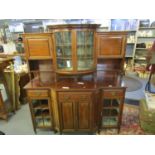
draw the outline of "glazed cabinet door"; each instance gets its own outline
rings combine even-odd
[[[99,127],[100,129],[105,128],[117,128],[119,133],[121,124],[123,108],[124,103],[125,89],[126,88],[122,87],[120,88],[109,88],[101,90],[101,102],[99,111],[100,117],[100,123]]]
[[[42,34],[41,33],[39,34],[23,34],[24,41],[24,45],[26,52],[27,58],[32,59],[52,59],[52,34],[48,33],[50,34],[46,33]]]
[[[54,121],[53,114],[52,101],[50,95],[49,90],[27,90],[27,97],[28,95],[29,104],[32,120],[33,125],[35,133],[37,131],[35,130],[40,128],[48,129],[54,129]]]
[[[100,32],[96,34],[96,49],[97,57],[100,58],[120,58],[124,57],[125,53],[126,43],[126,34],[123,32]]]
[[[82,71],[93,70],[95,69],[94,65],[95,67],[95,62],[94,45],[94,32],[92,31],[77,31],[76,34],[76,42],[77,40],[76,44],[77,58],[76,57],[77,61],[77,65],[76,67],[77,71]]]
[[[73,55],[72,51],[73,51],[72,43],[73,35],[72,37],[72,32],[70,31],[64,31],[60,32],[55,32],[54,35],[55,52],[55,58],[56,56],[55,60],[57,65],[56,66],[56,70],[60,71],[59,72],[63,71],[64,72],[69,72],[73,71]]]
[[[63,25],[49,26],[48,25],[49,31],[53,33],[54,56],[55,69],[57,73],[66,74],[82,74],[89,73],[93,72],[96,68],[96,63],[95,44],[95,36],[96,28],[100,25],[94,24],[71,24],[67,25]]]

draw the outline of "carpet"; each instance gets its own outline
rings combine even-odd
[[[122,123],[121,128],[119,134],[120,135],[144,135],[149,133],[146,133],[141,129],[139,119],[139,110],[138,106],[131,105],[127,104],[124,104],[124,106],[122,118]],[[101,129],[100,135],[116,135],[118,134],[118,130],[116,129],[103,129],[102,131]]]
[[[122,80],[123,81],[123,85],[128,88],[125,90],[128,92],[136,91],[142,88],[143,84],[137,79],[129,76],[124,76]]]

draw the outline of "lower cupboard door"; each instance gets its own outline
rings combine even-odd
[[[61,120],[62,130],[73,130],[74,128],[74,122],[75,124],[74,117],[74,103],[72,102],[62,102],[60,103],[61,107]]]
[[[81,129],[86,130],[90,130],[91,126],[91,119],[92,121],[91,116],[92,111],[91,104],[90,102],[79,102],[77,106],[78,123],[78,127],[79,131]]]

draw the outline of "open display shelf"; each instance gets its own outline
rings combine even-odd
[[[152,27],[150,21],[151,20],[139,20],[139,27],[137,31],[137,38],[135,51],[134,58],[134,70],[139,73],[139,76],[143,78],[144,77],[146,77],[147,72],[145,73],[146,68],[147,64],[146,60],[148,49],[151,48],[152,45],[155,39],[155,27]]]

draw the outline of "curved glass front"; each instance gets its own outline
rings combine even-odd
[[[77,31],[77,36],[76,34],[77,38],[77,70],[80,71],[88,70],[93,69],[94,65],[94,61],[93,57],[94,59],[93,50],[93,44],[94,32],[90,31]]]
[[[65,31],[63,32],[55,32],[56,48],[56,57],[57,65],[57,69],[62,70],[67,70],[65,71],[73,70],[72,57],[72,47],[71,40],[72,40],[71,36],[71,32],[69,31]]]

